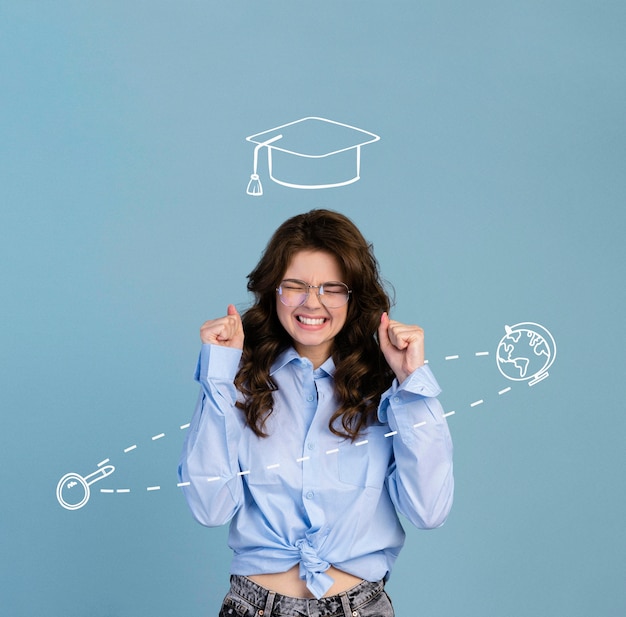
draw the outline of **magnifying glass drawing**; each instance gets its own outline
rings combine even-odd
[[[61,506],[69,510],[76,510],[81,508],[88,502],[90,495],[90,485],[112,474],[115,470],[114,465],[103,465],[94,472],[84,477],[77,473],[72,472],[64,475],[58,482],[56,492],[57,499]]]

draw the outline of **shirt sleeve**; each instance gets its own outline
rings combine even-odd
[[[401,384],[395,381],[390,389],[382,395],[378,415],[381,422],[388,423],[393,432],[393,442],[394,460],[390,468],[387,480],[389,493],[396,509],[418,527],[426,529],[439,527],[445,522],[452,504],[454,487],[452,455],[453,451],[451,436],[441,405],[436,397],[441,390],[430,368],[426,364],[415,371]]]
[[[236,407],[237,393],[234,382],[241,357],[241,350],[226,347],[203,344],[195,376],[201,387],[199,398],[190,424],[178,467],[179,480],[189,507],[197,521],[206,526],[217,526],[226,523],[233,517],[243,500],[243,490],[237,454],[240,440],[245,423],[242,412]]]

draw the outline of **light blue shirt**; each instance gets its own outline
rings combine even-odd
[[[452,444],[446,420],[436,397],[441,390],[427,365],[416,370],[400,386],[396,381],[381,398],[377,424],[369,427],[355,442],[331,434],[327,423],[339,406],[334,391],[334,364],[331,358],[316,370],[308,359],[301,358],[293,348],[281,353],[270,371],[279,388],[274,394],[274,409],[264,428],[270,437],[259,438],[246,426],[243,413],[234,406],[240,396],[233,383],[242,354],[238,349],[203,344],[196,374],[202,390],[189,428],[179,467],[179,476],[188,503],[195,518],[205,526],[218,526],[230,521],[229,544],[234,553],[231,574],[248,575],[283,572],[300,563],[300,576],[315,597],[322,597],[334,582],[326,572],[330,565],[371,582],[388,577],[406,537],[396,513],[400,512],[419,528],[434,528],[444,524],[453,499]]]

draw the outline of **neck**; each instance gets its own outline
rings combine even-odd
[[[315,347],[309,347],[296,344],[295,348],[299,355],[310,360],[313,365],[314,369],[319,368],[331,355],[331,345],[322,349],[317,346]]]

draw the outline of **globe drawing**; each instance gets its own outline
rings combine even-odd
[[[524,322],[511,326],[505,325],[505,334],[499,342],[496,354],[496,360],[498,368],[502,375],[512,381],[528,381],[530,387],[549,376],[548,369],[553,363],[556,356],[556,345],[554,339],[549,331],[539,324],[531,322]]]

